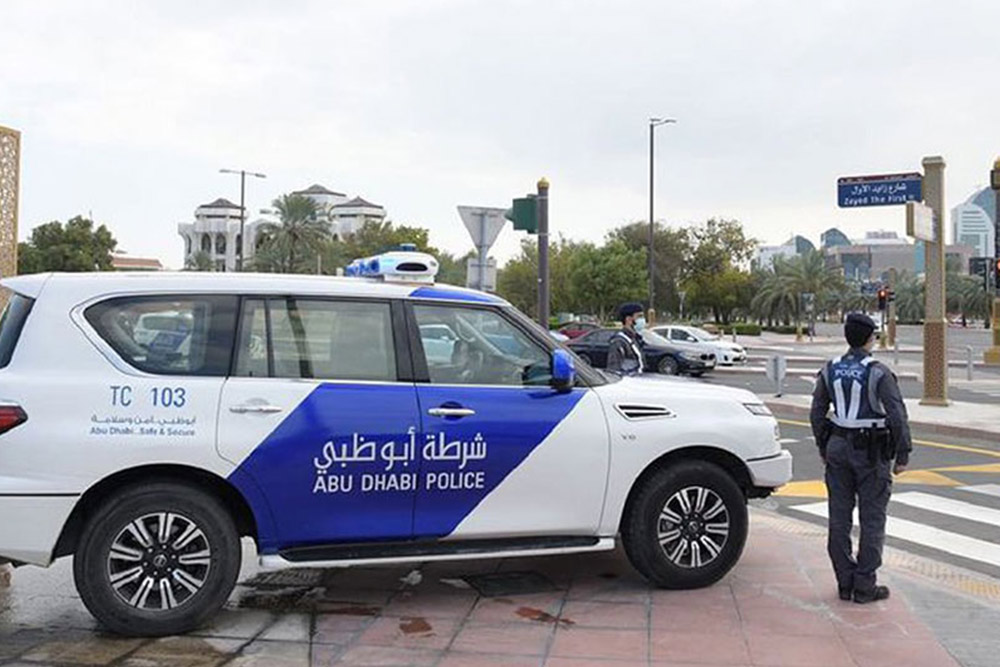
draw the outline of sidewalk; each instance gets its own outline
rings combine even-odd
[[[228,609],[209,626],[191,636],[152,640],[119,639],[101,634],[68,587],[68,565],[64,561],[52,572],[17,570],[9,589],[0,589],[0,664],[113,664],[128,667],[167,665],[179,667],[347,665],[546,666],[624,665],[822,667],[939,667],[988,665],[1000,648],[989,644],[952,644],[952,651],[965,657],[956,661],[915,609],[941,609],[909,602],[945,599],[934,586],[887,566],[884,579],[894,588],[891,600],[864,606],[838,600],[819,527],[755,508],[751,513],[751,533],[742,561],[723,581],[710,588],[692,591],[655,590],[635,574],[621,553],[401,567],[330,571],[310,570],[253,575],[240,586]],[[498,572],[543,574],[531,590],[485,597],[463,580],[466,575]],[[969,632],[990,610],[970,600],[952,597],[945,619]]]
[[[990,439],[996,439],[1000,434],[1000,404],[990,404],[953,401],[946,407],[920,405],[920,399],[904,399],[911,424],[919,426],[933,432],[951,436]],[[764,396],[764,400],[770,407],[807,417],[812,398],[807,395],[787,395],[782,397]]]

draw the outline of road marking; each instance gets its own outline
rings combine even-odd
[[[783,497],[827,498],[827,489],[823,480],[808,480],[806,481],[795,481],[787,483],[775,491],[773,495]]]
[[[916,491],[891,495],[891,501],[933,512],[955,516],[963,519],[1000,527],[1000,510],[939,496]]]
[[[964,558],[1000,568],[1000,545],[918,523],[889,516],[886,522],[886,534],[892,537]],[[823,518],[828,518],[827,502],[819,502],[804,505],[792,506],[791,509]],[[857,511],[855,509],[854,522],[858,523]]]
[[[911,442],[924,446],[973,453],[996,458],[1000,458],[1000,452],[974,447],[962,445],[956,445],[915,439]],[[778,422],[782,424],[806,427],[811,427],[810,423],[795,420],[783,419],[777,419]]]
[[[934,486],[956,487],[961,486],[962,483],[932,470],[907,470],[894,477],[894,481],[898,483]]]
[[[960,487],[959,490],[964,491],[988,495],[996,497],[1000,497],[1000,484],[982,484],[980,485],[973,485]]]
[[[779,444],[792,444],[800,442],[800,440],[799,439],[791,438],[782,438],[779,440]]]
[[[980,473],[1000,473],[1000,464],[982,464],[978,465],[966,465],[937,468],[933,469],[942,472],[957,472]]]

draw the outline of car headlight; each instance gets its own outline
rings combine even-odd
[[[682,352],[680,356],[689,361],[700,361],[701,355],[697,353],[687,352]]]
[[[751,414],[758,416],[773,416],[771,410],[764,403],[745,403],[744,406]]]

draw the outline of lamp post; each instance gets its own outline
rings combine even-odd
[[[987,267],[987,271],[994,271],[994,289],[992,313],[992,346],[984,353],[984,361],[990,365],[1000,365],[1000,324],[1000,157],[994,163],[993,168],[990,173],[990,183],[995,195],[995,239],[994,256],[992,260],[992,266]]]
[[[654,132],[656,127],[666,124],[676,123],[676,119],[652,117],[649,121],[649,223],[648,246],[648,294],[649,322],[653,322],[655,317],[654,300],[655,295],[654,278],[655,270],[654,251]]]
[[[247,175],[262,179],[267,177],[265,174],[243,170],[235,170],[222,168],[219,173],[234,174],[240,174],[240,230],[239,239],[237,245],[237,263],[236,267],[237,271],[243,271],[244,249],[244,231],[246,215],[245,214],[245,180]]]

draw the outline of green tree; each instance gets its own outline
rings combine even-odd
[[[318,206],[312,199],[301,195],[287,194],[275,200],[272,205],[278,212],[280,223],[264,225],[259,233],[260,240],[252,262],[253,268],[257,271],[291,273],[314,273],[316,269],[316,257],[322,255],[330,239],[329,224],[317,218]]]
[[[711,219],[704,224],[690,229],[691,250],[681,272],[683,283],[689,293],[688,297],[694,310],[710,311],[717,322],[728,324],[736,310],[749,308],[752,295],[752,279],[746,269],[757,245],[756,240],[746,237],[741,224],[737,220]]]
[[[214,266],[210,254],[202,250],[199,250],[191,255],[187,260],[185,264],[185,271],[192,271],[209,272],[214,270]]]
[[[609,237],[604,245],[599,247],[589,244],[581,244],[574,246],[568,261],[570,269],[570,289],[575,310],[597,315],[603,320],[610,318],[621,303],[631,301],[640,301],[647,295],[646,249],[635,250],[628,247],[624,241]]]
[[[90,219],[80,216],[75,216],[64,224],[57,221],[46,223],[33,229],[28,241],[18,245],[18,273],[25,274],[53,271],[75,272],[112,270],[112,253],[118,244],[104,224],[94,229],[94,224]]]
[[[681,228],[671,228],[656,222],[654,226],[654,275],[655,309],[662,313],[679,311],[679,302],[678,289],[683,273],[683,269],[692,250],[689,230]],[[648,251],[649,243],[649,227],[647,222],[631,222],[612,231],[608,238],[622,241],[630,250],[637,251],[641,250]]]

